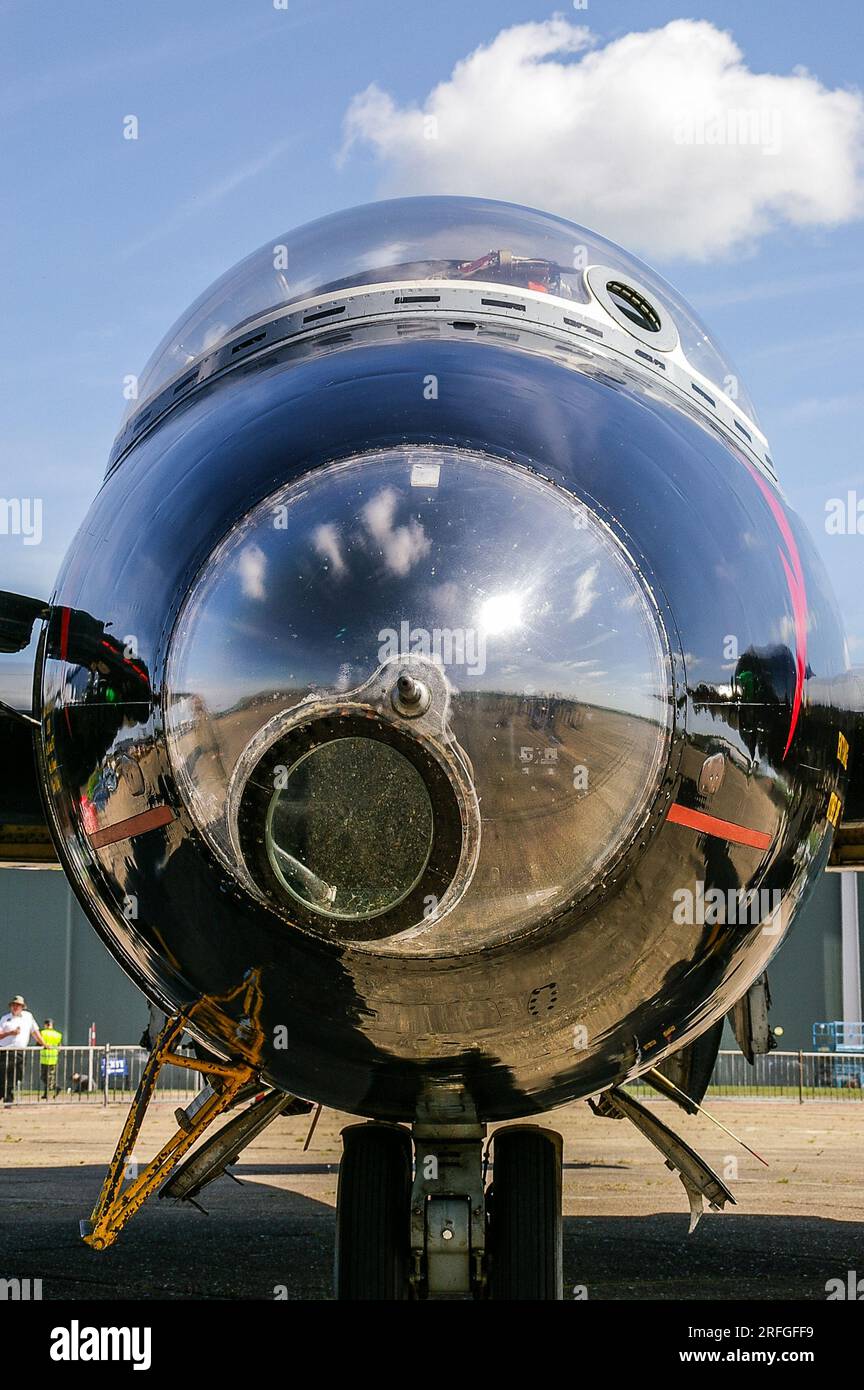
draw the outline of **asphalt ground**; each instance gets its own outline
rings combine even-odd
[[[864,1102],[714,1102],[715,1114],[770,1163],[766,1168],[703,1117],[688,1117],[669,1102],[658,1101],[656,1112],[706,1158],[736,1195],[737,1206],[706,1213],[694,1234],[688,1237],[688,1206],[683,1187],[655,1150],[626,1120],[597,1119],[583,1102],[561,1108],[543,1121],[564,1134],[564,1296],[603,1300],[826,1300],[826,1282],[864,1269]],[[324,1300],[331,1299],[339,1130],[353,1118],[325,1110],[308,1151],[303,1151],[309,1117],[278,1118],[243,1154],[235,1170],[239,1183],[223,1176],[200,1196],[208,1214],[154,1196],[105,1253],[92,1252],[79,1238],[79,1219],[89,1216],[125,1116],[125,1106],[80,1105],[20,1105],[0,1111],[0,1278],[41,1279],[43,1300],[135,1299]],[[174,1129],[173,1104],[152,1105],[133,1157],[146,1162]]]

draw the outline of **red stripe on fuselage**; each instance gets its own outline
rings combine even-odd
[[[60,651],[61,660],[65,661],[67,660],[71,610],[67,605],[61,609]]]
[[[672,803],[667,818],[670,822],[735,843],[743,844],[760,849],[768,849],[772,842],[772,836],[707,814],[684,806],[679,803]]]
[[[795,653],[796,681],[789,729],[783,756],[784,760],[789,750],[799,717],[802,703],[804,681],[806,673],[808,612],[806,590],[800,555],[784,508],[778,496],[771,486],[748,461],[747,466],[763,494],[773,514],[786,546],[787,555],[778,547],[785,573],[793,611],[796,649]]]
[[[173,821],[174,814],[170,807],[162,805],[148,810],[131,817],[90,833],[88,838],[93,848],[101,848],[163,826]]]

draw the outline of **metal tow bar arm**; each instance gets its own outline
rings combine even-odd
[[[146,1064],[99,1197],[89,1220],[80,1222],[81,1237],[91,1248],[101,1251],[113,1244],[125,1224],[139,1209],[150,1194],[157,1189],[183,1156],[218,1115],[230,1106],[238,1094],[255,1076],[255,1068],[242,1064],[220,1064],[182,1056],[171,1050],[181,1037],[187,1022],[184,1015],[169,1019],[159,1036]],[[127,1165],[153,1093],[160,1070],[166,1064],[178,1065],[215,1078],[211,1091],[184,1128],[179,1128],[147,1166],[125,1187],[121,1187]]]

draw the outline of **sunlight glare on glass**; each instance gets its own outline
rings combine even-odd
[[[509,632],[522,625],[523,617],[523,596],[517,593],[511,592],[492,596],[483,602],[478,612],[478,623],[485,633],[493,636]]]

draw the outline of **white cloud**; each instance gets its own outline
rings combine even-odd
[[[570,617],[570,621],[576,621],[587,615],[596,601],[598,594],[596,584],[599,568],[596,564],[591,566],[581,573],[576,580]]]
[[[386,193],[461,193],[526,203],[579,221],[634,249],[663,258],[685,256],[700,259],[750,245],[778,223],[836,225],[860,215],[863,206],[861,161],[864,106],[860,93],[826,88],[803,68],[785,76],[750,71],[732,37],[706,21],[678,20],[650,32],[628,34],[598,48],[589,30],[559,16],[544,22],[523,24],[505,30],[457,64],[449,78],[431,90],[422,107],[400,106],[374,83],[354,98],[346,114],[344,156],[356,142],[371,145],[383,163]]]
[[[401,576],[407,575],[415,564],[431,550],[431,541],[425,534],[423,526],[413,517],[407,525],[394,526],[398,496],[393,488],[383,488],[363,509],[363,517],[368,530],[374,541],[380,546],[385,563],[392,573]]]
[[[332,523],[326,523],[318,526],[313,533],[313,542],[316,552],[331,565],[336,576],[340,576],[345,573],[346,565],[342,555],[339,534],[337,529]]]
[[[245,597],[258,600],[266,597],[265,576],[267,561],[266,556],[259,546],[251,544],[244,547],[237,560],[237,567],[240,577],[242,593]]]

